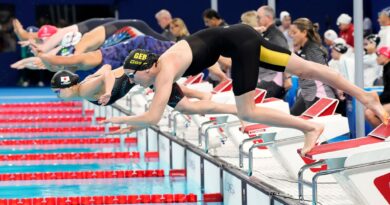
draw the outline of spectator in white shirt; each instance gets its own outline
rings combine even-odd
[[[377,58],[376,50],[377,46],[380,42],[380,40],[379,36],[374,34],[369,34],[364,40],[364,46],[365,54],[363,58],[364,72],[364,87],[366,87],[373,86],[375,81],[381,77],[382,75],[382,69],[380,65],[378,65],[376,60]]]
[[[386,46],[390,46],[390,7],[388,7],[384,9],[378,14],[378,21],[381,27],[381,28],[378,34],[381,40],[378,46],[379,47]]]

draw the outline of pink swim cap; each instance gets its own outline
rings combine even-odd
[[[390,47],[386,46],[383,46],[377,49],[377,54],[379,55],[383,55],[388,58],[390,59]]]
[[[57,28],[55,26],[49,25],[43,25],[38,31],[38,38],[46,38],[51,36],[57,32]]]

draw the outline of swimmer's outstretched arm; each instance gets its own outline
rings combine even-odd
[[[43,53],[38,53],[38,57],[47,64],[59,66],[73,66],[78,67],[78,70],[88,70],[97,66],[101,63],[101,54],[98,53],[101,51],[93,51],[95,52],[84,53],[76,55],[66,56],[59,56],[51,55]]]
[[[174,81],[174,75],[173,77],[169,71],[164,73],[160,73],[156,79],[154,84],[155,86],[155,94],[149,108],[149,110],[142,114],[134,116],[128,116],[114,117],[110,119],[105,120],[100,123],[126,124],[139,127],[146,127],[156,125],[161,119],[167,104],[168,103],[172,88],[172,85]],[[170,65],[166,67],[171,67]]]
[[[103,74],[104,77],[103,78],[104,87],[105,91],[103,95],[99,97],[98,103],[99,103],[104,106],[105,105],[108,103],[111,97],[112,90],[114,86],[115,80],[115,76],[113,72],[112,71],[111,73],[112,69],[111,65],[105,64],[99,71],[101,70]]]
[[[11,68],[18,69],[25,69],[25,68],[33,70],[42,70],[46,69],[46,68],[42,62],[40,58],[36,57],[30,57],[18,61],[10,65]]]

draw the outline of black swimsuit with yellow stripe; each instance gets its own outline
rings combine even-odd
[[[283,72],[288,62],[291,55],[290,51],[281,47],[274,45],[263,38],[258,32],[248,25],[243,24],[214,28],[206,29],[198,32],[186,38],[192,50],[193,59],[191,64],[184,74],[184,76],[194,75],[200,73],[205,67],[209,67],[217,61],[220,55],[232,58],[231,76],[233,81],[233,90],[235,95],[238,96],[253,90],[256,88],[259,70],[259,66],[277,71]]]

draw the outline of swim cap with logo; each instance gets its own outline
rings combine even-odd
[[[54,88],[68,88],[72,86],[77,84],[79,80],[79,76],[78,75],[66,70],[61,70],[54,74],[54,75],[51,80],[51,87]]]
[[[126,58],[124,62],[124,69],[130,69],[138,71],[146,70],[150,68],[158,59],[159,56],[146,50],[142,49],[134,49],[136,50],[132,50]]]

